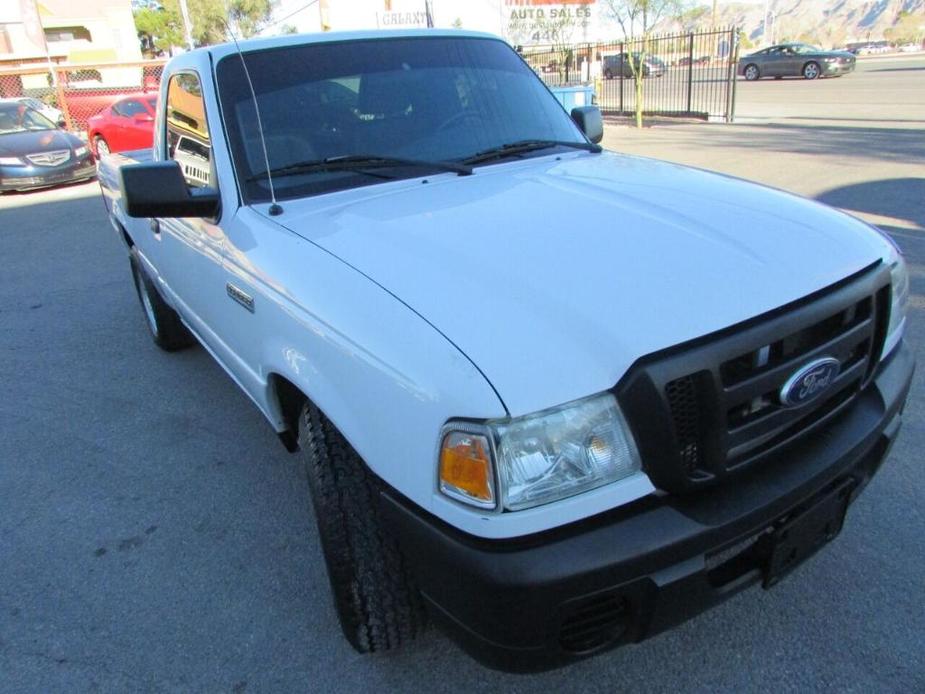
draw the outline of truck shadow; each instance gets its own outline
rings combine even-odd
[[[816,199],[823,203],[850,211],[909,222],[925,231],[925,178],[896,178],[871,181],[838,187],[817,195]]]

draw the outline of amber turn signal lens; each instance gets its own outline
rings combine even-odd
[[[450,432],[443,439],[440,456],[440,482],[441,490],[452,495],[467,497],[483,506],[493,506],[494,498],[491,480],[490,444],[485,436],[461,432]]]

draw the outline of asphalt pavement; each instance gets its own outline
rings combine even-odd
[[[0,197],[0,631],[0,692],[560,691],[602,692],[831,691],[925,691],[925,527],[923,465],[925,405],[921,367],[906,412],[905,427],[887,463],[850,512],[845,529],[832,545],[771,591],[752,589],[669,633],[550,673],[520,677],[485,670],[434,629],[403,651],[383,656],[359,656],[343,640],[334,615],[302,470],[244,395],[201,348],[168,355],[151,344],[132,288],[125,251],[109,226],[95,184]],[[659,126],[642,132],[610,125],[606,142],[611,148],[677,160],[759,180],[847,208],[888,228],[907,254],[913,275],[909,338],[925,366],[925,136],[925,114],[909,123],[832,121],[829,112],[823,129],[781,117],[764,124]],[[762,90],[797,88],[785,82],[758,83]],[[851,85],[852,76],[819,84]]]
[[[876,122],[879,127],[921,127],[925,112],[925,55],[920,53],[862,57],[857,60],[855,72],[842,77],[812,80],[800,78],[762,79],[752,82],[739,78],[736,87],[736,118],[738,122],[782,121],[808,123],[817,122],[862,124]]]

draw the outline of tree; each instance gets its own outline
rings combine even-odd
[[[601,0],[601,6],[620,26],[626,40],[625,44],[635,88],[635,120],[637,128],[643,127],[644,95],[643,71],[653,28],[663,19],[681,18],[685,11],[688,0]]]
[[[184,46],[184,35],[177,1],[166,0],[166,6],[158,7],[146,6],[134,12],[135,25],[144,53],[155,52],[170,52],[173,46]]]
[[[277,0],[188,0],[191,28],[194,43],[198,46],[208,45],[230,40],[229,25],[237,38],[247,38],[256,34],[270,19]],[[151,46],[160,51],[168,52],[174,47],[185,45],[183,26],[178,0],[162,0],[158,3],[139,3],[134,13],[136,29],[144,47]]]
[[[710,9],[705,4],[685,11],[681,11],[678,17],[678,22],[686,33],[701,29],[704,25],[708,25],[710,21]]]
[[[884,38],[885,38],[897,44],[912,43],[920,43],[925,32],[925,18],[920,14],[916,15],[911,12],[905,11],[901,11],[897,16],[893,26],[888,28],[884,32]]]
[[[745,32],[739,29],[738,34],[738,40],[740,47],[744,49],[748,49],[752,48],[756,45],[750,40]]]
[[[228,0],[227,5],[228,18],[237,36],[247,38],[256,35],[261,28],[269,22],[275,3],[271,0]]]

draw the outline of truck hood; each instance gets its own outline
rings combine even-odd
[[[480,167],[472,177],[441,174],[427,179],[399,181],[284,203],[285,213],[274,219],[364,273],[438,329],[482,371],[514,417],[611,388],[637,359],[653,352],[722,329],[806,296],[874,263],[887,253],[886,241],[858,220],[806,199],[736,179],[645,158],[581,152]]]

